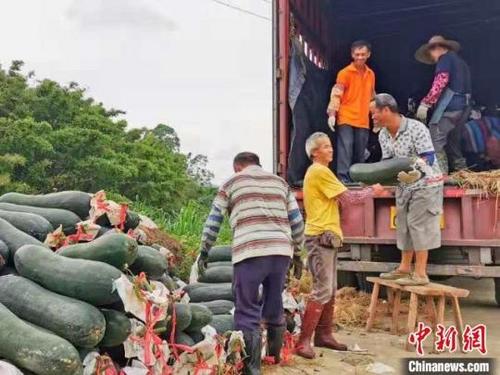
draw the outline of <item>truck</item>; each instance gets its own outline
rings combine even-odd
[[[338,70],[349,63],[351,42],[364,38],[372,43],[373,51],[369,64],[376,73],[378,92],[390,92],[400,103],[413,103],[416,97],[423,97],[432,80],[432,67],[417,63],[413,56],[415,50],[434,34],[441,34],[461,42],[463,49],[462,54],[471,67],[474,85],[474,97],[479,103],[497,108],[500,101],[500,75],[498,69],[500,54],[496,39],[500,29],[500,2],[485,0],[463,0],[439,2],[432,0],[383,0],[379,1],[365,0],[274,0],[273,5],[273,170],[294,186],[297,199],[301,201],[300,177],[307,167],[304,148],[305,137],[315,131],[329,132],[325,113],[330,91]],[[478,278],[494,278],[496,302],[500,305],[500,198],[479,189],[467,189],[457,186],[444,186],[444,212],[441,220],[442,248],[430,251],[428,269],[431,279],[437,280],[455,276]],[[341,222],[344,235],[344,246],[338,255],[338,285],[352,285],[367,290],[366,276],[394,269],[399,264],[400,252],[396,249],[395,206],[394,187],[387,187],[387,196],[371,198],[341,211]]]

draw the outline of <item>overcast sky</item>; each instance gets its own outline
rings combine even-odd
[[[272,133],[271,22],[230,9],[210,0],[3,0],[0,15],[0,62],[5,69],[14,58],[25,61],[25,71],[34,70],[38,78],[49,78],[64,84],[74,80],[87,89],[90,96],[110,107],[126,111],[126,119],[131,127],[153,127],[159,123],[167,123],[176,130],[181,140],[182,151],[205,154],[209,159],[209,166],[219,182],[231,173],[231,160],[235,153],[245,150],[254,151],[260,155],[265,167],[270,169],[272,161]],[[270,0],[221,0],[271,18]]]

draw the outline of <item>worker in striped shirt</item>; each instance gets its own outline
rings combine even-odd
[[[233,231],[232,250],[232,262],[234,266],[233,287],[235,298],[235,329],[243,331],[248,357],[245,361],[245,374],[260,374],[261,333],[260,328],[261,319],[267,324],[268,352],[278,364],[285,328],[285,320],[282,299],[282,295],[290,262],[292,258],[296,276],[300,277],[302,263],[297,250],[301,248],[304,240],[304,226],[303,219],[293,193],[287,183],[281,178],[262,169],[257,154],[244,152],[235,156],[233,163],[234,173],[220,188],[213,202],[212,208],[204,227],[198,264],[199,271],[203,273],[206,268],[208,253],[215,242],[225,214],[229,215],[229,222]],[[263,294],[259,297],[259,285],[263,285]]]

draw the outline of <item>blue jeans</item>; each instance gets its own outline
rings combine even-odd
[[[347,124],[340,124],[336,126],[337,140],[336,160],[337,170],[337,177],[344,183],[348,183],[352,181],[349,175],[349,169],[353,164],[365,162],[365,151],[367,147],[369,136],[369,129],[365,128],[359,128],[351,126]]]

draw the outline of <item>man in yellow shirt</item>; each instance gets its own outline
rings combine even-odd
[[[352,164],[365,162],[365,152],[369,137],[369,105],[375,93],[375,74],[366,64],[371,54],[371,44],[365,41],[355,41],[350,48],[353,62],[338,73],[335,85],[332,89],[330,100],[327,111],[329,117],[328,124],[331,130],[337,132],[337,174],[343,183],[350,183],[349,169]]]
[[[313,163],[307,170],[304,181],[304,204],[306,215],[305,242],[308,254],[308,266],[313,278],[313,289],[307,304],[302,324],[300,337],[296,347],[296,354],[309,359],[314,358],[315,354],[311,346],[311,339],[314,332],[314,345],[342,351],[348,350],[345,344],[338,343],[332,335],[334,306],[337,276],[336,271],[337,251],[342,245],[343,236],[340,221],[339,204],[353,204],[380,192],[384,189],[378,185],[356,192],[350,191],[342,184],[328,167],[333,158],[333,150],[329,137],[324,133],[318,132],[311,135],[306,142],[306,153]]]

